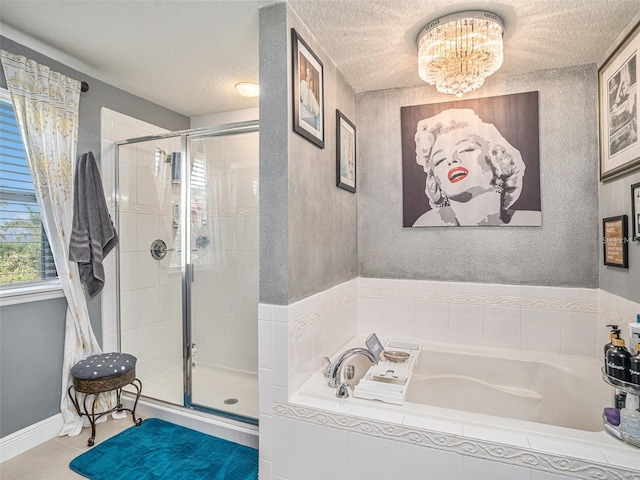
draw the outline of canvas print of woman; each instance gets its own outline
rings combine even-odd
[[[417,227],[442,226],[541,226],[541,214],[538,200],[525,209],[513,209],[514,205],[521,196],[528,168],[519,149],[507,140],[494,124],[483,121],[472,108],[448,108],[434,115],[418,120],[414,135],[414,160],[423,170],[423,196],[414,196],[414,202],[424,202],[424,212],[409,219],[409,225],[405,214],[405,226]],[[412,206],[405,195],[405,208]]]

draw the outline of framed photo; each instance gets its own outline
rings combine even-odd
[[[292,30],[292,52],[293,60],[292,64],[293,86],[293,130],[319,147],[324,149],[324,94],[323,65],[318,58],[293,28]]]
[[[640,182],[635,184],[631,185],[632,205],[632,218],[633,232],[632,239],[635,241],[640,242]]]
[[[338,110],[336,110],[336,166],[337,186],[351,192],[356,192],[356,129],[354,124],[350,121]]]
[[[604,263],[605,265],[623,268],[628,268],[628,239],[627,234],[628,228],[626,215],[622,215],[603,219],[603,235]]]
[[[403,188],[403,227],[506,227],[521,226],[540,227],[542,221],[540,183],[539,122],[539,97],[537,91],[499,96],[401,107],[402,176]]]
[[[639,117],[637,84],[640,47],[640,23],[638,23],[625,40],[606,61],[599,71],[599,114],[600,146],[600,179],[604,181],[618,176],[640,167],[640,143],[638,139],[638,123]]]

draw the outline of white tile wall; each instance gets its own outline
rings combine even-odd
[[[531,476],[531,469],[505,464],[489,460],[480,459],[467,456],[463,456],[463,478],[477,480],[530,480]]]
[[[364,335],[375,331],[381,337],[400,336],[418,337],[427,343],[466,345],[504,349],[534,351],[589,357],[597,354],[599,342],[598,290],[509,285],[478,284],[450,282],[415,281],[359,278],[358,333]]]

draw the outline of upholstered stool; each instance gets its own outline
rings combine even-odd
[[[129,411],[132,415],[133,421],[136,426],[142,424],[142,419],[135,416],[135,411],[142,389],[142,384],[135,374],[135,367],[137,360],[132,354],[116,353],[105,353],[88,357],[78,362],[72,367],[71,372],[73,379],[73,385],[69,387],[68,394],[80,417],[87,416],[91,425],[91,436],[88,441],[88,446],[94,446],[96,422],[102,416],[114,412]],[[107,411],[95,413],[95,408],[100,394],[110,392],[115,390],[117,399],[116,406]],[[131,384],[136,390],[135,402],[132,409],[124,408],[121,402],[121,396],[122,388]],[[85,394],[82,404],[82,410],[78,398],[79,393]],[[88,407],[88,398],[93,395],[90,411]]]

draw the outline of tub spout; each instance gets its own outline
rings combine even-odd
[[[329,386],[333,388],[337,388],[336,395],[340,398],[345,398],[349,396],[348,390],[345,383],[342,383],[342,366],[348,359],[356,355],[362,355],[369,359],[373,364],[377,363],[373,355],[368,350],[361,348],[352,348],[341,354],[333,365],[328,365],[327,370],[329,371],[328,380]]]

